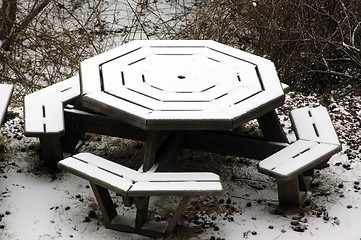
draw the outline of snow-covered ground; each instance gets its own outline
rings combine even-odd
[[[336,92],[332,95],[310,96],[290,92],[287,96],[285,105],[277,111],[285,129],[292,136],[288,115],[289,110],[299,107],[323,105],[327,107],[343,146],[343,150],[332,157],[327,168],[317,171],[312,190],[312,194],[304,207],[300,209],[283,209],[278,207],[276,184],[273,179],[257,172],[257,161],[213,154],[184,151],[176,167],[193,168],[216,172],[221,176],[225,191],[222,196],[193,198],[174,234],[166,239],[357,239],[361,239],[361,186],[360,135],[361,97],[349,94],[346,89],[342,92]],[[131,234],[105,229],[102,219],[91,189],[86,181],[61,171],[52,172],[45,168],[39,158],[39,144],[37,139],[23,136],[22,121],[22,106],[11,106],[8,120],[1,129],[0,142],[0,240],[27,239],[151,239],[137,234]],[[142,155],[142,145],[131,141],[103,136],[88,135],[80,151],[88,151],[130,165],[136,165]],[[160,219],[170,213],[177,198],[157,198],[152,201],[151,217]],[[123,211],[120,198],[117,202],[119,211]]]
[[[182,218],[173,235],[166,239],[318,239],[361,239],[361,160],[361,97],[353,94],[352,89],[346,88],[339,92],[321,96],[317,95],[307,96],[292,92],[288,93],[285,105],[277,111],[286,131],[292,136],[288,115],[289,111],[297,107],[322,105],[327,107],[343,147],[341,152],[332,157],[327,168],[317,171],[311,194],[306,206],[300,209],[283,209],[278,207],[276,183],[273,179],[259,173],[256,166],[257,161],[213,154],[184,151],[176,168],[210,171],[215,172],[221,176],[225,191],[222,196],[194,198]],[[0,240],[55,239],[106,239],[152,239],[147,237],[105,229],[98,207],[88,183],[84,180],[61,171],[52,172],[43,166],[39,153],[39,143],[37,138],[28,138],[23,135],[23,125],[22,106],[12,105],[9,109],[9,119],[2,127],[0,133]],[[127,16],[134,11],[128,5],[133,6],[134,1],[110,1],[106,8],[110,15],[118,18],[107,18],[104,25],[116,31],[107,41],[111,41],[107,46],[124,42],[132,38],[144,39],[159,35],[165,30],[158,27],[159,23],[166,23],[168,34],[173,33],[187,18],[181,20],[168,18],[175,11],[179,17],[189,10],[174,4],[170,7],[171,1],[159,1],[157,7],[141,15],[142,23],[131,28],[135,18]],[[130,166],[137,166],[142,155],[142,145],[131,141],[103,136],[88,135],[80,151],[87,151]],[[157,198],[152,201],[151,216],[156,219],[169,215],[175,202],[180,200],[175,198]],[[116,198],[119,212],[123,211],[120,199]],[[122,37],[124,32],[129,32],[129,39]],[[135,209],[125,211],[131,214]]]

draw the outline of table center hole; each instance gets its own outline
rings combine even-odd
[[[187,78],[183,75],[180,75],[179,74],[178,79],[184,79]]]

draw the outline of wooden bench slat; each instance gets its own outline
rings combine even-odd
[[[216,193],[222,191],[222,186],[218,175],[211,173],[152,173],[154,172],[141,173],[121,165],[89,153],[80,153],[63,160],[58,163],[58,167],[68,171],[91,182],[114,191],[121,193],[126,196],[128,191],[128,196],[164,196],[168,195],[181,196],[192,196]]]
[[[47,133],[61,134],[65,130],[63,118],[64,118],[63,106],[62,102],[51,97],[47,98],[48,99],[39,98],[35,95],[29,95],[25,97],[24,109],[25,121],[25,132],[27,136],[40,136]]]
[[[261,89],[261,85],[258,79],[258,77],[256,71],[255,72],[256,65],[252,63],[244,61],[240,61],[239,59],[235,58],[234,59],[230,58],[226,55],[220,52],[216,52],[208,49],[207,53],[208,55],[213,57],[221,63],[224,63],[224,67],[226,68],[230,66],[233,66],[232,71],[228,70],[227,68],[227,72],[233,72],[234,76],[237,77],[237,81],[241,81],[241,84],[250,87],[258,89]]]
[[[175,182],[146,182],[141,181],[133,184],[131,188],[128,193],[128,195],[133,197],[138,196],[193,196],[206,195],[210,195],[222,192],[222,186],[219,181],[209,182]]]
[[[78,159],[70,157],[66,159],[62,160],[58,163],[58,167],[71,173],[103,187],[122,194],[125,195],[134,182],[126,177],[122,177],[120,172],[117,176],[114,174],[99,168],[97,166],[83,162]]]
[[[84,95],[82,101],[86,104],[90,104],[94,105],[99,106],[99,108],[103,109],[103,112],[107,113],[107,115],[111,115],[110,108],[113,108],[113,111],[115,111],[119,114],[122,112],[127,112],[127,115],[132,114],[136,118],[140,118],[134,115],[144,116],[148,115],[151,110],[148,109],[143,106],[140,106],[136,104],[121,99],[102,92],[93,92],[95,93],[91,93]]]
[[[39,90],[38,91],[31,94],[29,95],[36,95],[41,98],[53,97],[53,94],[57,94],[57,99],[64,103],[65,103],[80,95],[80,88],[79,77],[80,76],[76,75],[68,79],[61,81],[49,86]]]
[[[258,167],[260,172],[267,174],[279,179],[286,180],[290,179],[307,170],[315,167],[321,163],[327,160],[335,153],[339,150],[339,146],[330,144],[326,144],[301,140],[299,140],[269,157],[259,163]]]
[[[81,88],[82,94],[85,94],[97,91],[101,91],[101,83],[99,80],[99,65],[103,64],[112,59],[111,63],[116,62],[116,59],[122,56],[121,60],[129,53],[133,53],[129,55],[132,55],[138,51],[139,47],[134,45],[133,40],[132,42],[110,50],[100,54],[98,54],[96,58],[90,58],[85,60],[80,63],[80,69],[82,80],[81,82],[82,84]],[[129,65],[130,62],[124,63]],[[119,66],[124,65],[123,63]]]
[[[324,107],[317,107],[319,108],[311,109],[311,113],[313,117],[318,133],[320,137],[324,143],[336,144],[340,144],[335,130],[330,117],[326,108]]]
[[[239,87],[234,89],[233,89],[230,91],[225,95],[218,99],[213,103],[218,104],[225,106],[224,107],[224,109],[228,110],[229,108],[226,107],[232,107],[234,103],[235,104],[238,104],[239,100],[239,96],[241,95],[245,102],[248,97],[252,96],[260,91],[260,89],[252,88],[243,88]]]
[[[260,91],[253,94],[251,98],[246,99],[236,104],[229,107],[227,111],[234,119],[234,123],[243,123],[250,120],[263,115],[272,111],[277,107],[282,105],[284,101],[284,95],[283,91],[279,92],[278,97],[274,95],[270,95],[268,91]],[[274,92],[275,95],[278,92]]]
[[[315,142],[307,141],[303,140],[299,140],[295,142],[284,148],[260,162],[259,161],[259,165],[262,169],[266,169],[271,170],[275,167],[277,167],[281,165],[286,161],[294,156],[298,155],[301,152],[303,152],[309,149],[313,146],[317,145],[317,143]]]
[[[50,86],[28,95],[24,99],[25,132],[25,135],[30,136],[57,135],[59,136],[63,134],[65,130],[64,121],[64,104],[72,100],[80,94],[79,78],[77,74],[75,76]]]
[[[116,164],[102,158],[89,153],[80,153],[59,162],[57,166],[89,181],[91,185],[103,215],[106,228],[132,232],[154,236],[160,236],[169,235],[183,212],[191,196],[208,195],[220,194],[223,190],[220,180],[218,175],[210,173],[155,173],[151,172],[143,173],[137,172],[133,174],[134,170],[128,169],[127,167]],[[149,200],[150,196],[181,196],[182,199],[173,216],[167,224],[155,225],[151,222],[147,221],[147,215]],[[137,209],[137,213],[135,218],[125,218],[117,213],[108,190],[114,191],[122,195],[124,205],[130,208],[134,202]],[[127,179],[127,175],[130,171],[131,173]]]
[[[334,144],[339,144],[338,138],[336,134],[330,118],[328,114],[327,109],[323,107],[319,107],[315,108],[304,108],[298,109],[291,111],[291,117],[296,135],[300,139],[320,142]]]
[[[302,154],[295,158],[293,163],[290,162],[273,170],[274,172],[282,175],[287,178],[293,177],[315,167],[319,165],[323,162],[328,160],[332,155],[338,151],[338,147],[334,145],[326,144],[318,144],[303,154]]]
[[[218,175],[213,173],[197,172],[174,172],[170,173],[164,172],[146,172],[138,175],[136,178],[137,181],[161,182],[169,182],[190,181],[220,181],[220,179]]]
[[[139,177],[140,173],[137,171],[132,169],[108,160],[90,153],[80,153],[75,155],[72,157],[83,161],[103,169],[105,169],[110,172],[112,172],[116,174],[120,174],[127,178],[132,179]]]
[[[211,124],[213,120],[214,121],[220,122],[223,120],[227,122],[231,122],[231,120],[221,109],[217,111],[213,109],[212,111],[202,110],[204,111],[175,111],[177,110],[171,111],[155,111],[148,115],[149,124],[158,124],[162,124],[162,120],[158,120],[161,119],[165,119],[164,122],[167,122],[167,119],[172,119],[176,125],[178,119],[182,125],[182,121],[190,119],[190,114],[192,114],[191,118],[194,119],[196,125],[198,123],[195,121],[203,121],[205,122],[210,121]],[[175,113],[177,117],[177,119],[174,119]],[[188,122],[187,124],[193,124]],[[229,128],[225,128],[223,129],[227,129]]]

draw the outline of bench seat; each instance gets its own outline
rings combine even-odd
[[[153,236],[162,236],[170,234],[181,216],[191,196],[212,195],[218,195],[223,191],[219,176],[213,173],[195,172],[178,172],[174,173],[166,172],[143,172],[134,170],[89,153],[80,153],[60,161],[58,167],[71,173],[87,180],[90,182],[103,214],[106,227],[113,229],[143,234]],[[150,196],[181,196],[183,198],[173,217],[165,227],[163,223],[159,227],[156,223],[146,220],[146,215],[148,207],[148,202]],[[125,221],[124,217],[116,213],[109,194],[107,190],[113,191],[121,195],[125,206],[130,207],[134,202],[137,209],[137,217]]]
[[[51,136],[60,136],[65,133],[64,114],[63,110],[66,103],[68,103],[80,95],[80,90],[79,77],[77,74],[76,76],[42,89],[38,91],[25,96],[24,101],[24,115],[25,121],[24,128],[26,136],[30,137]]]
[[[328,160],[332,155],[338,152],[340,147],[338,145],[313,142],[312,141],[298,140],[287,147],[272,155],[259,163],[259,171],[266,174],[279,179],[286,181],[291,179],[295,176],[301,174],[309,169],[317,167],[321,163]]]
[[[258,167],[259,172],[269,175],[277,179],[279,200],[281,205],[296,205],[300,206],[304,200],[305,196],[300,197],[300,190],[302,190],[307,194],[310,185],[310,181],[303,181],[306,179],[313,178],[313,169],[327,162],[330,157],[341,150],[341,145],[339,141],[326,108],[322,107],[312,108],[305,107],[291,111],[290,115],[292,124],[297,140],[274,154],[259,162]]]

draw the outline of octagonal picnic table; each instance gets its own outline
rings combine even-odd
[[[320,165],[325,164],[334,153],[340,151],[341,147],[325,107],[292,110],[290,115],[297,141],[289,143],[277,116],[275,109],[283,104],[285,85],[280,84],[274,64],[266,59],[210,40],[147,40],[128,43],[82,62],[79,75],[29,95],[25,99],[25,131],[28,136],[39,136],[45,160],[55,162],[59,161],[58,166],[90,181],[104,217],[106,226],[114,229],[152,235],[171,232],[185,208],[191,196],[218,194],[222,191],[219,175],[210,173],[181,173],[174,178],[175,172],[157,174],[173,161],[183,148],[187,148],[261,160],[258,165],[258,171],[276,178],[280,205],[300,205],[307,193],[313,178],[313,170]],[[85,132],[89,132],[137,140],[146,141],[143,165],[136,171],[92,155],[81,153],[63,160],[63,150],[72,151]],[[171,195],[184,196],[165,232],[148,225],[147,214],[150,196]],[[128,208],[134,203],[137,209],[135,221],[130,224],[120,221],[107,189],[115,190],[122,195],[125,204]],[[239,132],[238,128],[254,118],[258,121],[263,137],[255,137]]]
[[[279,80],[273,63],[267,59],[209,40],[140,40],[128,43],[82,62],[80,71],[81,91],[81,104],[87,108],[122,121],[135,127],[148,131],[147,148],[143,168],[144,172],[149,170],[156,161],[155,147],[165,134],[203,130],[220,130],[227,131],[234,130],[249,120],[257,119],[266,139],[281,142],[288,142],[275,113],[275,108],[283,104],[284,98],[284,90]]]

